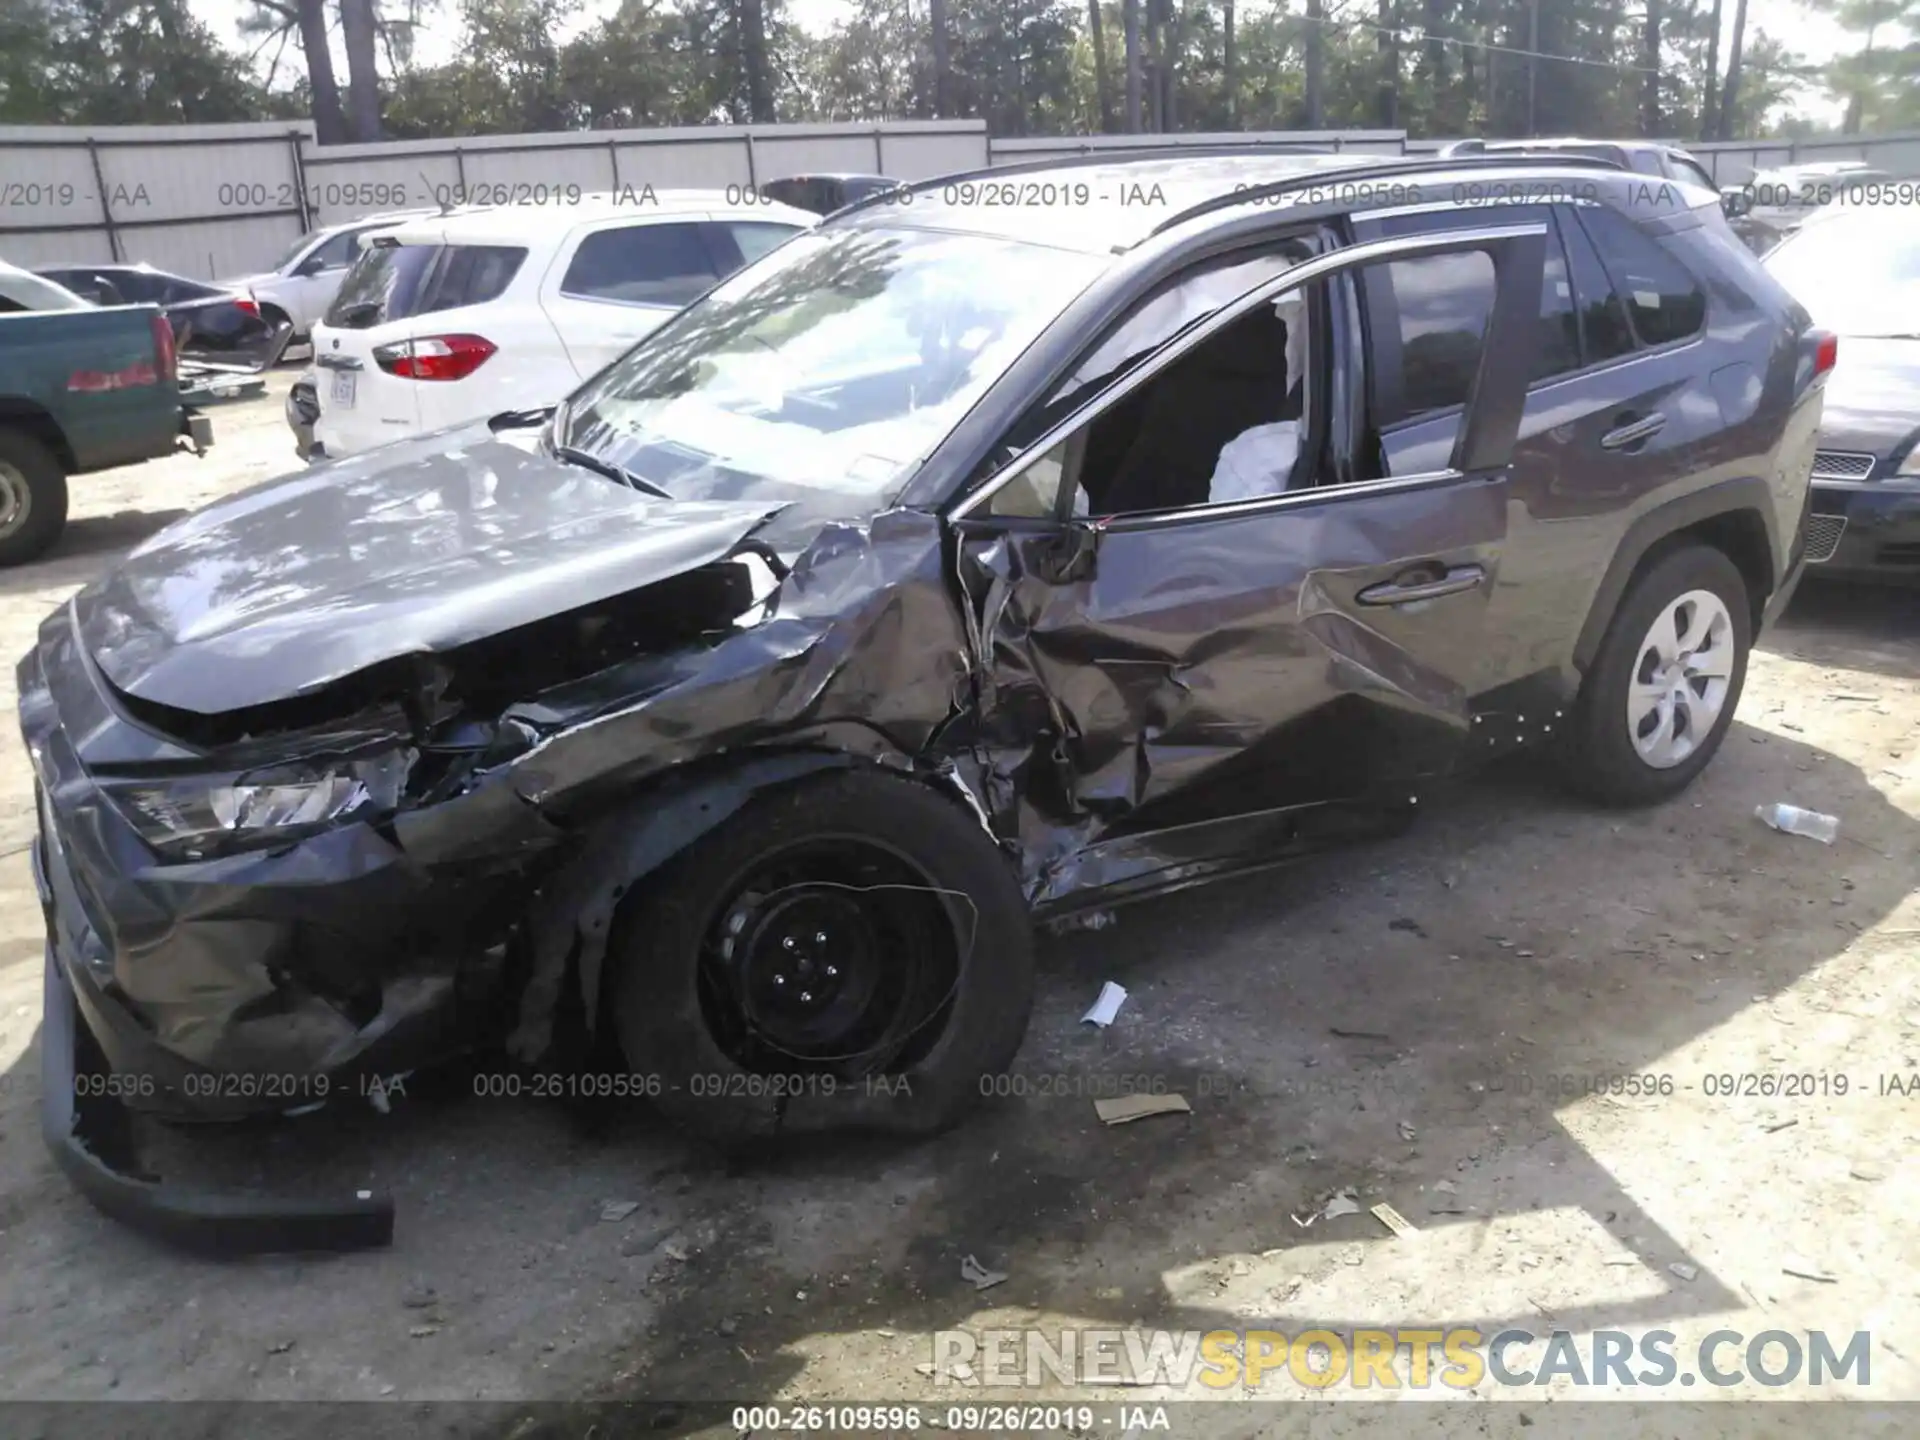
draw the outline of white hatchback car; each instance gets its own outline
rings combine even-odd
[[[553,405],[706,290],[819,219],[808,212],[767,201],[728,204],[720,191],[648,191],[646,197],[591,195],[566,208],[538,205],[499,206],[409,222],[373,238],[314,333],[314,458],[337,458],[415,435],[508,411]]]

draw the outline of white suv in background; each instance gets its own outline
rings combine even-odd
[[[371,216],[310,232],[294,243],[275,264],[259,274],[217,282],[220,288],[252,293],[268,323],[277,325],[282,317],[293,326],[293,339],[306,341],[314,324],[325,314],[368,236],[414,218],[436,214],[433,209],[394,212]]]
[[[314,333],[314,458],[334,458],[497,413],[553,405],[719,281],[818,220],[806,211],[765,201],[729,205],[720,191],[648,191],[644,200],[593,194],[568,207],[535,204],[492,207],[412,221],[373,238]]]

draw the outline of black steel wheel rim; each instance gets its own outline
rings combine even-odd
[[[742,868],[729,882],[705,932],[699,979],[700,1013],[713,1041],[729,1059],[751,1073],[861,1075],[898,1072],[926,1053],[942,1031],[974,921],[964,897],[942,892],[915,864],[890,846],[866,837],[840,835],[807,839],[763,854]]]

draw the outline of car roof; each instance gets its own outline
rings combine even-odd
[[[763,220],[809,228],[819,218],[804,210],[771,201],[741,202],[739,188],[730,193],[722,190],[673,190],[644,187],[616,192],[593,192],[563,206],[542,202],[470,207],[416,218],[394,227],[392,237],[401,243],[477,243],[505,239],[523,240],[566,233],[578,225],[618,218],[670,219],[691,214],[715,213],[734,220]],[[565,217],[558,227],[556,217]]]
[[[1245,212],[1233,199],[1237,193],[1271,185],[1299,184],[1314,202],[1346,201],[1350,211],[1445,198],[1454,184],[1484,183],[1492,173],[1504,180],[1567,180],[1571,174],[1645,182],[1616,165],[1591,157],[1467,156],[1448,158],[1277,151],[1244,146],[1113,158],[1103,156],[983,169],[912,183],[905,197],[883,195],[854,203],[822,222],[827,229],[903,226],[996,236],[1096,254],[1127,251],[1199,205]]]
[[[437,215],[440,211],[430,206],[363,216],[320,228],[309,233],[315,239],[354,230],[383,227],[402,223],[415,218]]]

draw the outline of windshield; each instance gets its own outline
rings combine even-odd
[[[807,510],[846,515],[883,508],[984,391],[1108,263],[1107,258],[996,238],[894,227],[801,234],[727,281],[664,326],[570,398],[563,440],[680,499],[782,498],[805,501]]]
[[[1775,248],[1765,259],[1766,269],[1808,309],[1816,324],[1844,335],[1867,337],[1920,334],[1920,215],[1905,207],[1851,209],[1808,224]]]

